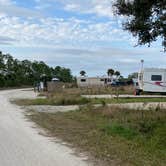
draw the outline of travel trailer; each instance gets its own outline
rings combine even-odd
[[[99,86],[105,86],[107,84],[108,80],[108,78],[106,77],[88,77],[84,76],[86,77],[77,77],[77,83],[78,87],[84,87]]]
[[[135,92],[136,95],[140,95],[141,92],[151,92],[166,93],[166,69],[152,68],[145,68],[141,70],[142,71],[138,73],[138,80],[136,81],[139,81],[134,84],[136,85],[135,87],[136,91]]]
[[[84,76],[80,77],[77,77],[77,83],[78,87],[87,87],[100,86],[98,87],[107,86],[125,86],[126,84],[126,83],[121,81],[121,82],[116,78],[108,78],[108,76],[96,77],[91,77]]]

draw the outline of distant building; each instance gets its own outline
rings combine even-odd
[[[51,81],[54,82],[60,82],[60,80],[58,78],[54,77],[54,79],[53,77]]]
[[[103,86],[108,85],[111,81],[111,80],[107,78],[109,77],[88,77],[84,76],[86,77],[82,76],[84,77],[77,77],[77,83],[78,87],[83,87],[98,86]]]

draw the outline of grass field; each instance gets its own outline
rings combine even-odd
[[[129,103],[141,102],[145,103],[152,102],[166,102],[166,98],[126,98],[121,98],[103,99],[93,98],[95,99],[84,98],[80,96],[65,96],[61,97],[60,96],[56,97],[50,98],[27,99],[23,99],[15,100],[14,102],[19,105],[82,105],[90,103],[93,104],[100,104],[104,105],[108,104]]]
[[[105,162],[104,166],[105,165],[121,165],[125,166],[132,165],[160,166],[164,166],[166,162],[166,110],[153,110],[149,111],[133,110],[126,110],[108,107],[93,108],[92,104],[80,108],[80,110],[64,113],[60,113],[53,114],[32,112],[32,114],[28,116],[31,120],[35,122],[40,126],[48,131],[51,135],[61,139],[63,141],[67,142],[71,145],[84,152],[88,152],[95,158]]]
[[[60,93],[66,94],[70,94],[85,95],[91,95],[108,94],[118,94],[116,93],[123,94],[133,94],[134,92],[134,86],[130,85],[132,86],[122,86],[114,87],[110,86],[104,87],[103,86],[99,87],[100,86],[94,87],[96,86],[91,87],[73,88],[75,87],[71,88],[57,89],[56,88],[54,92],[48,92],[52,95],[56,95],[55,94],[60,92],[58,91],[62,91]]]
[[[126,86],[122,87],[100,87],[86,88],[81,88],[83,89],[77,88],[67,88],[57,92],[47,93],[42,93],[38,95],[41,96],[45,95],[47,97],[45,98],[39,98],[31,100],[25,99],[23,99],[15,101],[16,104],[21,105],[82,105],[91,103],[92,104],[100,104],[104,105],[113,103],[125,103],[144,102],[166,102],[166,98],[130,98],[128,97],[124,98],[120,98],[119,99],[118,94],[124,93],[122,94],[134,92],[133,91],[133,86]],[[94,98],[92,99],[83,97],[80,95],[85,95],[85,94],[89,95],[96,94],[117,94],[115,98],[108,99]]]

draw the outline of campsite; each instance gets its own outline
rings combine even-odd
[[[0,120],[0,166],[166,166],[166,161],[166,36],[166,0],[40,0],[0,0]]]
[[[155,94],[147,94],[136,96],[132,93],[134,89],[134,85],[129,85],[122,88],[113,86],[105,87],[101,86],[97,88],[96,86],[76,88],[64,86],[65,84],[61,84],[61,90],[58,82],[58,89],[51,92],[42,92],[42,98],[32,99],[18,99],[13,101],[14,103],[23,107],[27,110],[27,118],[33,121],[47,132],[49,136],[58,138],[67,143],[72,147],[76,148],[81,153],[88,153],[90,157],[89,160],[92,161],[98,165],[148,165],[164,165],[165,161],[165,139],[166,97],[165,95]]]
[[[30,126],[39,130],[45,138],[50,137],[53,141],[59,140],[57,144],[52,144],[53,148],[62,144],[67,144],[69,153],[65,153],[66,157],[65,162],[74,163],[81,165],[93,164],[105,166],[116,165],[165,165],[165,157],[166,123],[166,116],[165,73],[166,69],[152,68],[143,68],[136,74],[130,74],[134,77],[123,78],[120,74],[121,73],[108,68],[107,76],[88,77],[81,71],[79,76],[75,78],[72,76],[69,69],[62,68],[57,66],[55,69],[50,68],[43,62],[34,62],[26,61],[30,66],[24,67],[25,61],[20,61],[9,67],[4,65],[5,72],[1,72],[1,79],[8,84],[2,84],[2,92],[0,92],[0,96],[2,100],[2,108],[9,108],[9,112],[6,112],[5,115],[9,121],[2,121],[2,126],[9,123],[14,123],[19,120],[19,125],[24,126],[21,130],[12,129],[23,135],[20,139],[25,139],[25,132],[30,132],[31,134],[36,130],[28,129],[24,131],[24,127]],[[31,151],[31,143],[36,140],[26,139],[26,144],[17,143],[15,149],[26,146],[25,151]],[[48,160],[41,160],[40,165],[46,162],[51,164],[55,160],[54,155],[58,154],[51,148],[53,152],[53,156],[48,152],[49,155]],[[19,70],[20,74],[16,78],[11,71],[20,64],[24,65]],[[30,160],[35,163],[39,160],[30,156],[21,161],[26,162]],[[44,155],[43,151],[47,146],[47,139],[42,143],[45,148],[40,151],[40,156]],[[1,54],[3,59],[9,58],[15,61],[12,57]],[[5,135],[0,135],[0,137],[10,142]],[[61,152],[58,158],[55,162],[61,162]],[[30,123],[26,124],[23,118],[26,118]],[[9,86],[12,82],[9,81],[13,77],[13,86]],[[66,147],[62,147],[57,151],[63,151]],[[40,74],[42,70],[49,74]],[[20,84],[23,85],[22,89],[18,89]],[[71,155],[71,153],[76,153],[79,156]],[[2,163],[7,162],[5,157]],[[29,72],[24,75],[23,72]],[[43,136],[37,139],[43,139]],[[34,147],[38,146],[38,142]]]

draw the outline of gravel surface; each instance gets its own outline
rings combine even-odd
[[[124,109],[137,110],[149,110],[160,109],[158,108],[162,109],[166,109],[166,102],[149,102],[147,103],[140,102],[136,103],[128,103],[112,104],[108,104],[108,106],[116,107]]]
[[[123,95],[124,94],[120,95],[117,97],[122,98],[166,98],[166,95],[139,95],[141,96],[129,95],[125,94]],[[82,95],[83,97],[90,98],[115,98],[118,96],[114,95]]]
[[[139,102],[137,103],[127,103],[111,104],[107,104],[107,106],[112,107],[120,108],[124,109],[137,110],[152,110],[160,108],[161,109],[166,109],[166,102],[160,102],[162,103],[156,102],[151,102],[147,103]],[[41,106],[36,105],[34,106],[28,106],[24,107],[27,111],[31,111],[31,110],[39,112],[54,113],[61,112],[65,112],[77,110],[79,109],[79,106],[75,105],[67,106],[53,106],[39,105]],[[102,106],[101,104],[96,104],[94,105],[96,108]]]
[[[33,106],[25,106],[25,109],[30,110],[32,110],[40,112],[52,113],[61,112],[66,112],[76,110],[80,109],[79,108],[79,106],[77,105],[63,106],[56,106],[42,105],[35,105]]]
[[[43,136],[39,134],[39,129],[35,128],[33,123],[26,120],[23,113],[24,111],[18,106],[12,104],[8,101],[12,98],[34,98],[38,95],[33,92],[28,90],[7,90],[5,91],[0,91],[0,149],[0,166],[86,166],[91,165],[86,162],[87,157],[79,157],[74,154],[73,150],[66,146],[59,143],[54,142],[47,137]]]

